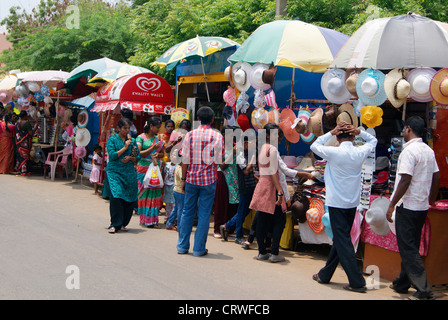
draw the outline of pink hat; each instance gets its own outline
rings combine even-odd
[[[297,160],[295,156],[284,156],[283,160],[286,165],[290,168],[294,168],[298,166]]]

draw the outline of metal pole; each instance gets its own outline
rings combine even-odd
[[[208,100],[209,103],[210,101],[210,100],[208,88],[207,84],[205,71],[203,62],[203,58],[201,56],[201,63],[203,72],[205,87],[206,87],[206,91]]]

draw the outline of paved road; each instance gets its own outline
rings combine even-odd
[[[282,251],[288,261],[278,264],[254,260],[256,250],[245,251],[238,245],[213,238],[211,228],[208,243],[209,255],[202,257],[176,254],[177,232],[144,228],[140,226],[138,216],[133,217],[127,233],[121,232],[111,235],[106,232],[109,221],[108,202],[94,195],[92,188],[67,180],[45,181],[42,176],[20,177],[9,175],[0,175],[0,264],[0,299],[54,299],[59,300],[106,299],[219,300],[308,300],[312,299],[327,300],[383,300],[404,299],[407,295],[400,295],[389,289],[387,281],[381,281],[379,289],[369,290],[367,294],[359,294],[346,291],[342,287],[348,282],[342,270],[336,272],[331,285],[321,285],[312,280],[312,274],[324,265],[326,257],[318,252],[308,251],[300,252]]]

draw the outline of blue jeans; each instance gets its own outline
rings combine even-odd
[[[249,206],[252,199],[253,193],[254,192],[252,192],[244,194],[240,194],[239,201],[238,209],[236,214],[226,223],[226,228],[227,230],[232,229],[234,226],[236,230],[236,238],[240,240],[243,236],[243,222],[246,217],[250,211]]]
[[[192,230],[194,217],[197,209],[198,217],[198,221],[194,239],[193,254],[195,256],[200,256],[206,253],[206,244],[210,222],[210,215],[213,205],[215,196],[216,184],[216,180],[214,183],[204,186],[195,185],[186,183],[185,188],[185,193],[184,206],[179,222],[178,218],[178,226],[180,226],[178,243],[177,244],[177,250],[180,255],[188,252],[190,245],[190,237]]]
[[[185,194],[173,191],[173,195],[175,200],[175,204],[173,209],[167,221],[166,226],[169,227],[173,226],[174,222],[177,217],[178,229],[179,229],[180,224],[180,220],[181,214],[183,210],[184,204],[184,200]]]

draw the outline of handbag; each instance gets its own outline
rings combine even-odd
[[[149,166],[147,171],[143,180],[143,184],[145,188],[154,189],[156,189],[163,188],[164,184],[161,172],[159,166],[155,166],[152,162]]]

